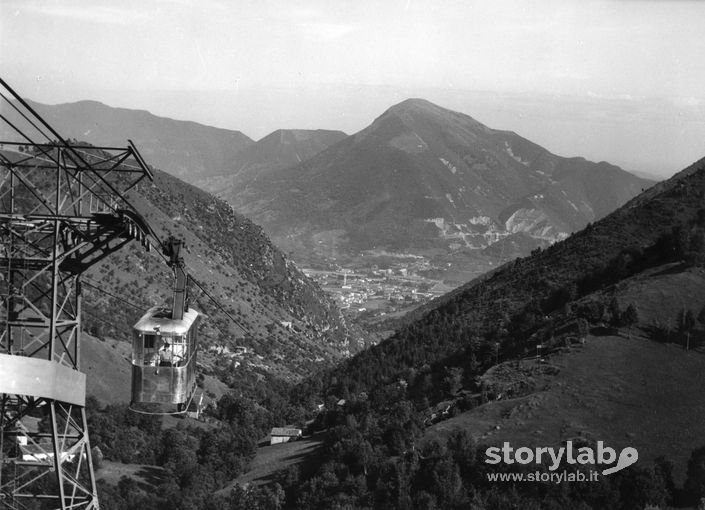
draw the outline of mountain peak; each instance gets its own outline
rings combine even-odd
[[[552,155],[545,149],[511,132],[491,129],[465,114],[448,110],[424,99],[411,98],[389,108],[370,125],[342,142],[331,146],[294,168],[275,170],[262,179],[262,172],[251,173],[259,178],[239,187],[248,191],[237,195],[243,210],[260,222],[281,245],[293,250],[305,261],[323,245],[319,232],[334,232],[329,252],[342,257],[351,252],[380,248],[420,253],[432,246],[452,254],[485,249],[502,238],[511,240],[499,245],[519,254],[560,239],[605,215],[636,195],[646,183],[613,167]],[[500,248],[498,256],[506,259],[505,248]],[[266,152],[267,156],[271,162],[273,152]]]
[[[384,114],[407,115],[425,115],[438,116],[453,115],[457,113],[441,107],[427,100],[420,98],[409,98],[389,108]]]
[[[379,123],[385,124],[390,121],[396,124],[400,121],[408,129],[412,130],[421,129],[425,126],[437,129],[450,129],[454,130],[460,125],[473,132],[482,132],[489,134],[492,130],[468,115],[447,109],[421,98],[409,98],[389,108],[372,125]]]
[[[429,101],[425,99],[421,98],[409,98],[391,107],[390,110],[398,110],[421,109],[441,109],[440,107]]]

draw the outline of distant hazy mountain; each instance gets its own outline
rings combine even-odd
[[[286,167],[295,165],[309,159],[313,156],[348,136],[343,131],[319,130],[304,130],[280,129],[270,134],[239,152],[235,162],[236,166],[229,171],[235,174],[252,167],[264,166],[275,167]]]
[[[450,251],[480,249],[517,234],[543,244],[559,240],[615,209],[653,183],[606,163],[593,163],[580,158],[561,158],[512,132],[493,130],[466,115],[441,108],[424,100],[410,99],[390,108],[365,129],[343,140],[296,166],[270,171],[265,176],[252,176],[221,196],[265,228],[278,245],[302,254],[315,250],[320,244],[327,245],[331,254],[377,247],[398,250],[419,250],[444,247]]]
[[[295,166],[309,159],[325,149],[347,137],[343,131],[317,130],[304,130],[280,129],[239,151],[222,175],[197,182],[199,186],[220,196],[236,197],[247,193],[246,187],[251,180],[266,179],[269,172]]]
[[[56,129],[65,137],[78,139],[95,145],[114,146],[124,146],[127,139],[131,139],[149,164],[191,183],[208,176],[224,173],[224,169],[229,168],[237,152],[254,142],[241,132],[216,128],[188,121],[180,121],[156,116],[146,111],[110,107],[96,101],[80,101],[80,102],[49,106],[32,102],[33,107]]]

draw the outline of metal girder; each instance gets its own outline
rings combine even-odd
[[[33,499],[44,502],[44,507],[67,509],[99,509],[84,407],[48,399],[2,394],[0,398],[0,418],[3,423],[3,454],[0,481],[0,509],[26,510]]]
[[[135,239],[147,242],[149,227],[129,201],[127,193],[152,174],[131,141],[127,147],[95,147],[67,142],[0,78],[0,134],[11,133],[7,141],[0,141],[0,350],[8,377],[15,373],[16,381],[3,381],[3,388],[15,388],[16,393],[0,393],[0,509],[28,509],[36,499],[42,501],[41,508],[72,509],[99,509],[84,404],[76,401],[85,398],[85,379],[57,377],[58,384],[83,384],[84,388],[47,388],[48,371],[80,370],[81,294],[80,275],[91,266]],[[30,368],[47,373],[37,374],[37,384],[23,372]],[[25,364],[26,357],[42,359],[44,363]],[[67,403],[55,397],[70,395],[74,402]]]

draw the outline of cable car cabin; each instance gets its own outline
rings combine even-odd
[[[183,411],[191,398],[195,385],[196,377],[197,325],[199,313],[192,309],[185,311],[181,320],[171,319],[171,309],[160,307],[153,307],[133,326],[132,381],[132,404],[145,403],[177,405],[177,412]]]

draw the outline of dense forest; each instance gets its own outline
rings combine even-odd
[[[121,405],[99,409],[89,401],[89,423],[98,464],[104,460],[148,464],[161,468],[157,488],[148,487],[126,476],[115,486],[100,483],[99,488],[102,509],[154,508],[159,509],[268,509],[397,508],[401,509],[466,508],[489,509],[532,508],[607,508],[644,509],[648,504],[660,507],[694,505],[705,495],[705,447],[694,450],[687,467],[687,478],[683,486],[677,486],[673,478],[673,465],[667,458],[660,458],[652,465],[629,469],[592,483],[504,482],[489,481],[488,474],[501,472],[529,474],[536,469],[497,468],[483,462],[484,450],[477,445],[468,431],[456,431],[444,441],[422,441],[424,425],[413,402],[405,399],[401,385],[396,395],[388,395],[387,406],[377,411],[369,400],[351,399],[344,408],[338,406],[319,414],[312,426],[325,430],[321,463],[311,472],[303,473],[299,466],[281,472],[275,481],[264,487],[234,488],[228,493],[219,495],[215,492],[247,468],[256,446],[253,438],[263,436],[276,418],[246,398],[223,397],[214,416],[221,422],[217,427],[207,428],[186,425],[162,429],[159,420],[134,414]],[[575,471],[575,467],[564,464],[561,468]]]

